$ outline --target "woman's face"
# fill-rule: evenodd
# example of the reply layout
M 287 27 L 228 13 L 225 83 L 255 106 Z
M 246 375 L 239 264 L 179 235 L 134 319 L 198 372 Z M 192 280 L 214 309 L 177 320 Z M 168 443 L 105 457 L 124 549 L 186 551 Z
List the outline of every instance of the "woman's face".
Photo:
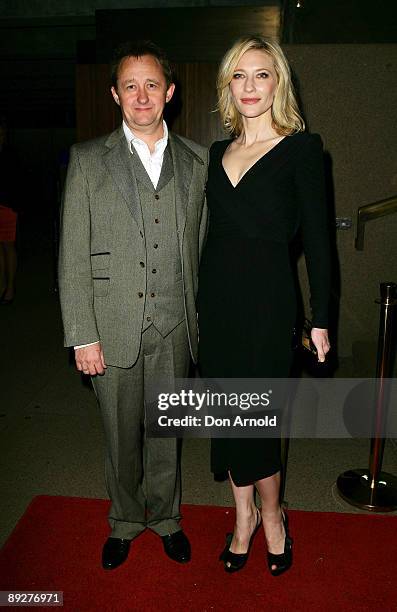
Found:
M 236 107 L 242 116 L 249 118 L 257 117 L 270 111 L 277 86 L 277 77 L 271 56 L 262 50 L 253 49 L 248 51 L 242 55 L 233 73 L 232 79 L 230 83 L 230 90 Z

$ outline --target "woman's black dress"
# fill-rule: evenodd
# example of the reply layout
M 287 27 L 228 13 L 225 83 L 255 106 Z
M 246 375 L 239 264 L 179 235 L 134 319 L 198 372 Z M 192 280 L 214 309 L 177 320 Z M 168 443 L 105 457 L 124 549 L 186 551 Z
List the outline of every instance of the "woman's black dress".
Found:
M 289 244 L 300 227 L 310 285 L 313 326 L 327 328 L 329 292 L 329 240 L 325 199 L 322 139 L 316 134 L 297 133 L 282 140 L 250 168 L 234 188 L 222 166 L 222 157 L 231 140 L 216 142 L 211 146 L 207 193 L 207 201 L 210 213 L 209 231 L 200 266 L 198 303 L 199 323 L 199 363 L 201 375 L 206 378 L 283 378 L 289 376 L 292 358 L 292 337 L 296 316 L 296 292 L 290 263 Z M 216 473 L 230 471 L 234 482 L 240 487 L 280 471 L 280 439 L 215 439 L 211 441 L 211 470 Z

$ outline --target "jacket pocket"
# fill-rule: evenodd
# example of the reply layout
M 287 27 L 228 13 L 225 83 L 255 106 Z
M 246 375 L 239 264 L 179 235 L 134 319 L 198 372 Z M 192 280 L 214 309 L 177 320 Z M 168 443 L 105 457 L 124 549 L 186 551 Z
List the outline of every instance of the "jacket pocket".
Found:
M 99 253 L 95 253 L 91 254 L 91 267 L 92 271 L 101 270 L 105 270 L 109 268 L 110 262 L 110 252 L 103 252 Z

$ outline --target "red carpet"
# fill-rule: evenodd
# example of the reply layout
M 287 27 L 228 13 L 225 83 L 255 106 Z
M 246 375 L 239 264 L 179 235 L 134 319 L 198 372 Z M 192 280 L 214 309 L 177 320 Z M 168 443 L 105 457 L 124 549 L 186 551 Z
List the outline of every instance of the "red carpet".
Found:
M 388 612 L 397 609 L 397 518 L 390 516 L 364 515 L 289 511 L 290 527 L 295 545 L 295 560 L 292 569 L 281 577 L 272 577 L 265 566 L 263 532 L 257 534 L 246 569 L 237 574 L 227 575 L 217 558 L 224 543 L 224 534 L 233 527 L 234 512 L 227 508 L 200 506 L 185 506 L 183 525 L 192 542 L 193 561 L 185 566 L 177 565 L 164 555 L 161 540 L 148 530 L 133 542 L 127 562 L 117 570 L 105 573 L 100 566 L 101 547 L 108 534 L 106 518 L 108 502 L 104 500 L 40 496 L 33 500 L 0 554 L 0 590 L 55 590 L 64 592 L 64 610 L 75 612 L 106 612 L 155 611 L 163 612 L 229 611 L 308 612 L 355 611 Z

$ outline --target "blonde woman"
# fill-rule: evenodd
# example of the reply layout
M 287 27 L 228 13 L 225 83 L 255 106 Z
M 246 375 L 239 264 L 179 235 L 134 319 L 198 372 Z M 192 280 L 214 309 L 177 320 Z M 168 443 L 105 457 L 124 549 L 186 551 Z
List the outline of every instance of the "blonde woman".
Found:
M 199 360 L 202 376 L 209 378 L 288 378 L 292 359 L 292 336 L 296 315 L 296 297 L 289 257 L 289 244 L 300 228 L 310 283 L 313 326 L 312 337 L 320 361 L 324 361 L 329 345 L 327 327 L 329 292 L 329 243 L 326 218 L 322 144 L 319 135 L 306 134 L 293 91 L 288 63 L 279 45 L 260 36 L 252 36 L 240 40 L 226 53 L 220 66 L 217 84 L 220 114 L 231 139 L 213 143 L 211 148 L 207 193 L 210 216 L 208 235 L 200 269 L 198 306 L 200 334 Z M 236 520 L 233 534 L 227 534 L 226 546 L 221 556 L 226 572 L 238 571 L 245 565 L 254 535 L 262 522 L 267 544 L 269 570 L 275 576 L 289 569 L 292 562 L 292 541 L 289 534 L 287 516 L 279 506 L 280 470 L 280 439 L 249 439 L 211 439 L 211 465 L 213 473 L 228 472 L 236 506 Z M 254 488 L 258 491 L 261 501 L 261 510 L 255 507 Z

